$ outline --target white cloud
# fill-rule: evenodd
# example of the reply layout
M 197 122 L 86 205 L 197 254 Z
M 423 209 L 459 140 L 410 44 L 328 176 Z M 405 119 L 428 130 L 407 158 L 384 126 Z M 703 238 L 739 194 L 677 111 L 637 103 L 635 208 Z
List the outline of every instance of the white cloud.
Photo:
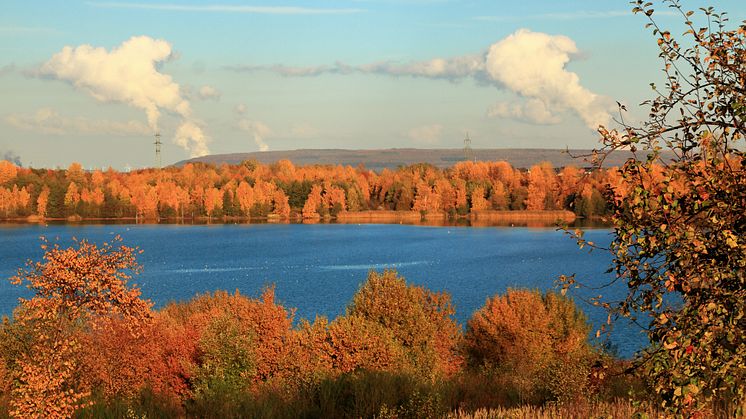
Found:
M 456 79 L 474 75 L 483 71 L 484 67 L 484 60 L 482 56 L 478 55 L 463 56 L 444 59 L 445 58 L 437 58 L 421 62 L 416 62 L 405 64 L 399 64 L 388 62 L 368 64 L 358 67 L 359 71 L 366 73 L 383 74 L 395 76 L 408 76 L 433 78 Z
M 228 67 L 235 71 L 269 71 L 285 76 L 316 76 L 324 74 L 344 74 L 355 73 L 378 74 L 395 77 L 407 76 L 456 81 L 468 77 L 509 91 L 524 99 L 524 103 L 510 104 L 499 104 L 487 111 L 489 115 L 516 119 L 543 124 L 560 123 L 562 113 L 573 112 L 582 119 L 586 126 L 594 130 L 601 124 L 607 124 L 610 120 L 609 110 L 613 108 L 610 100 L 589 90 L 581 85 L 577 74 L 566 69 L 567 62 L 582 55 L 573 40 L 565 36 L 548 34 L 522 29 L 491 45 L 484 53 L 406 63 L 383 62 L 354 66 L 338 62 L 330 66 L 290 67 L 281 65 L 265 66 L 246 66 Z
M 84 91 L 99 101 L 124 103 L 145 111 L 151 130 L 157 131 L 162 109 L 178 115 L 183 119 L 182 127 L 173 141 L 188 149 L 192 156 L 206 154 L 208 150 L 206 137 L 192 116 L 190 103 L 183 96 L 177 83 L 173 81 L 172 77 L 159 71 L 158 64 L 173 58 L 173 51 L 170 43 L 145 36 L 134 36 L 109 52 L 103 48 L 84 45 L 73 47 L 67 46 L 40 67 L 38 74 L 69 82 L 78 89 Z M 183 135 L 191 135 L 187 140 Z
M 206 5 L 184 4 L 164 4 L 144 3 L 122 2 L 90 2 L 87 4 L 94 7 L 103 8 L 132 9 L 183 12 L 241 13 L 257 14 L 292 15 L 325 15 L 352 14 L 365 12 L 365 9 L 353 8 L 316 8 L 285 6 L 257 6 L 235 5 Z
M 513 103 L 499 102 L 487 110 L 487 115 L 491 117 L 499 117 L 520 120 L 542 125 L 547 125 L 556 124 L 561 122 L 561 118 L 552 112 L 543 101 L 536 99 L 532 99 L 522 103 Z
M 485 58 L 485 70 L 491 79 L 513 92 L 530 100 L 534 108 L 541 112 L 541 102 L 544 109 L 573 110 L 585 123 L 590 129 L 596 129 L 601 124 L 607 124 L 611 118 L 603 102 L 603 98 L 581 86 L 578 75 L 565 69 L 565 65 L 570 61 L 571 55 L 579 52 L 575 43 L 569 37 L 558 35 L 554 36 L 522 29 L 491 46 Z
M 441 137 L 443 129 L 442 125 L 438 124 L 433 124 L 429 125 L 425 125 L 414 128 L 408 131 L 407 136 L 411 139 L 417 142 L 427 144 L 434 144 L 438 143 Z
M 205 85 L 199 88 L 198 95 L 201 100 L 208 100 L 210 99 L 219 100 L 222 94 L 220 91 L 213 87 L 208 85 Z
M 252 135 L 254 141 L 260 151 L 268 151 L 269 147 L 265 140 L 266 137 L 272 135 L 272 130 L 265 124 L 259 121 L 253 121 L 246 119 L 241 119 L 238 123 L 238 127 L 242 130 Z
M 69 117 L 60 115 L 56 110 L 49 108 L 42 108 L 32 114 L 22 114 L 16 113 L 5 116 L 4 121 L 9 125 L 17 129 L 55 135 L 76 134 L 97 134 L 125 136 L 148 136 L 152 133 L 148 126 L 138 121 L 128 121 L 124 122 L 105 120 L 93 120 L 81 117 Z
M 225 69 L 238 72 L 253 72 L 266 71 L 287 77 L 304 77 L 317 76 L 325 74 L 348 74 L 359 70 L 355 68 L 338 62 L 331 66 L 321 65 L 323 66 L 289 66 L 277 64 L 278 65 L 247 65 L 225 66 Z

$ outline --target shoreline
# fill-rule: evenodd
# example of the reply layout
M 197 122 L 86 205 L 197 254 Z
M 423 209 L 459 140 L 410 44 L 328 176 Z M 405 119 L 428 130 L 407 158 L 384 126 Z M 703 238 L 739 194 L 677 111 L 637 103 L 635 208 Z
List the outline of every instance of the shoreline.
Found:
M 609 228 L 610 224 L 600 219 L 577 217 L 574 213 L 564 210 L 538 211 L 509 211 L 487 210 L 473 212 L 462 216 L 450 217 L 445 213 L 434 213 L 422 214 L 412 211 L 371 210 L 355 212 L 344 212 L 332 217 L 306 219 L 296 216 L 282 219 L 278 217 L 183 217 L 148 218 L 124 217 L 113 218 L 95 217 L 40 218 L 35 216 L 16 218 L 0 218 L 0 225 L 30 225 L 35 224 L 50 225 L 104 225 L 111 224 L 154 225 L 158 224 L 171 225 L 254 224 L 391 224 L 451 227 L 533 227 L 541 228 L 556 227 L 561 223 L 576 227 L 599 228 Z

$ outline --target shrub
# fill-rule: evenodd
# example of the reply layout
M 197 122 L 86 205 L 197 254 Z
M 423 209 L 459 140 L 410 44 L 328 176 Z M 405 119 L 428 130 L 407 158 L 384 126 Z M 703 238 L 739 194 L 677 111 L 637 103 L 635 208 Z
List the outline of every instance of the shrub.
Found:
M 396 340 L 404 349 L 411 367 L 424 377 L 431 378 L 452 374 L 460 368 L 461 359 L 456 348 L 461 337 L 460 328 L 453 318 L 455 310 L 451 304 L 449 295 L 445 293 L 435 293 L 422 287 L 410 285 L 393 270 L 388 270 L 383 273 L 370 272 L 366 281 L 357 292 L 347 310 L 347 316 L 357 316 L 379 324 L 390 331 Z
M 519 290 L 510 290 L 503 296 L 496 296 L 487 300 L 486 304 L 469 320 L 463 348 L 471 369 L 481 369 L 509 377 L 521 400 L 531 402 L 541 402 L 545 400 L 560 400 L 577 397 L 586 388 L 591 351 L 586 339 L 590 328 L 584 316 L 569 299 L 551 292 L 542 295 L 539 291 Z

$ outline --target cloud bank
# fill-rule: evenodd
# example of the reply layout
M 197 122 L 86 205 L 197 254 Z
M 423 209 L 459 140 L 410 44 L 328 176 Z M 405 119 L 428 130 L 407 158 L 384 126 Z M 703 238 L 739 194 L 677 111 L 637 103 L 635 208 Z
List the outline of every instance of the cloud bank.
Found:
M 207 145 L 208 139 L 192 115 L 190 103 L 183 96 L 177 83 L 173 81 L 172 77 L 159 71 L 158 65 L 172 58 L 173 51 L 170 43 L 145 36 L 134 36 L 109 52 L 103 48 L 84 45 L 73 47 L 67 46 L 40 67 L 38 74 L 68 82 L 78 89 L 87 93 L 101 102 L 124 103 L 144 111 L 152 131 L 157 131 L 161 112 L 166 111 L 180 116 L 182 121 L 176 132 L 174 142 L 187 149 L 193 157 L 209 153 Z
M 575 113 L 589 129 L 596 130 L 600 124 L 607 124 L 610 120 L 609 111 L 613 108 L 610 100 L 583 87 L 577 74 L 566 69 L 566 65 L 580 53 L 574 41 L 568 37 L 521 29 L 493 44 L 484 53 L 406 63 L 382 62 L 354 66 L 338 62 L 333 65 L 308 67 L 290 67 L 281 65 L 265 66 L 234 66 L 227 69 L 244 72 L 269 71 L 288 77 L 306 77 L 327 74 L 343 74 L 358 73 L 382 75 L 396 77 L 415 77 L 455 81 L 470 78 L 514 93 L 519 99 L 513 103 L 498 103 L 487 111 L 488 116 L 515 119 L 538 124 L 555 124 L 561 122 L 561 115 L 567 112 Z
M 138 121 L 129 121 L 125 122 L 102 120 L 93 120 L 81 117 L 68 117 L 60 115 L 56 110 L 49 108 L 42 108 L 31 114 L 22 114 L 16 113 L 5 116 L 4 121 L 9 125 L 17 129 L 54 135 L 77 134 L 101 134 L 123 136 L 140 136 L 149 135 L 151 131 L 148 126 Z

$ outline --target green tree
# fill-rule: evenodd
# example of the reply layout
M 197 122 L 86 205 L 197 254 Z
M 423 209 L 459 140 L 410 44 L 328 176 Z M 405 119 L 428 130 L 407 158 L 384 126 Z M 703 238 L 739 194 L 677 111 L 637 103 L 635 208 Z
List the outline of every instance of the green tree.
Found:
M 744 414 L 743 406 L 746 402 L 746 219 L 746 157 L 743 152 L 746 110 L 746 24 L 727 30 L 727 16 L 708 8 L 698 13 L 683 10 L 676 0 L 663 1 L 683 18 L 686 32 L 678 38 L 657 24 L 651 4 L 635 1 L 634 12 L 646 15 L 659 47 L 666 81 L 663 89 L 653 85 L 654 97 L 645 103 L 650 106 L 649 118 L 638 127 L 624 122 L 624 106 L 620 105 L 621 127 L 615 129 L 599 128 L 604 146 L 599 154 L 601 158 L 619 149 L 632 151 L 638 158 L 629 160 L 619 171 L 622 183 L 606 192 L 614 231 L 610 250 L 613 256 L 613 273 L 628 286 L 626 297 L 619 303 L 598 302 L 614 315 L 632 319 L 645 326 L 652 346 L 638 357 L 638 364 L 646 374 L 663 407 L 677 414 L 691 415 L 703 409 L 714 409 L 716 415 Z M 581 245 L 589 244 L 578 234 Z M 575 280 L 569 277 L 566 287 Z

